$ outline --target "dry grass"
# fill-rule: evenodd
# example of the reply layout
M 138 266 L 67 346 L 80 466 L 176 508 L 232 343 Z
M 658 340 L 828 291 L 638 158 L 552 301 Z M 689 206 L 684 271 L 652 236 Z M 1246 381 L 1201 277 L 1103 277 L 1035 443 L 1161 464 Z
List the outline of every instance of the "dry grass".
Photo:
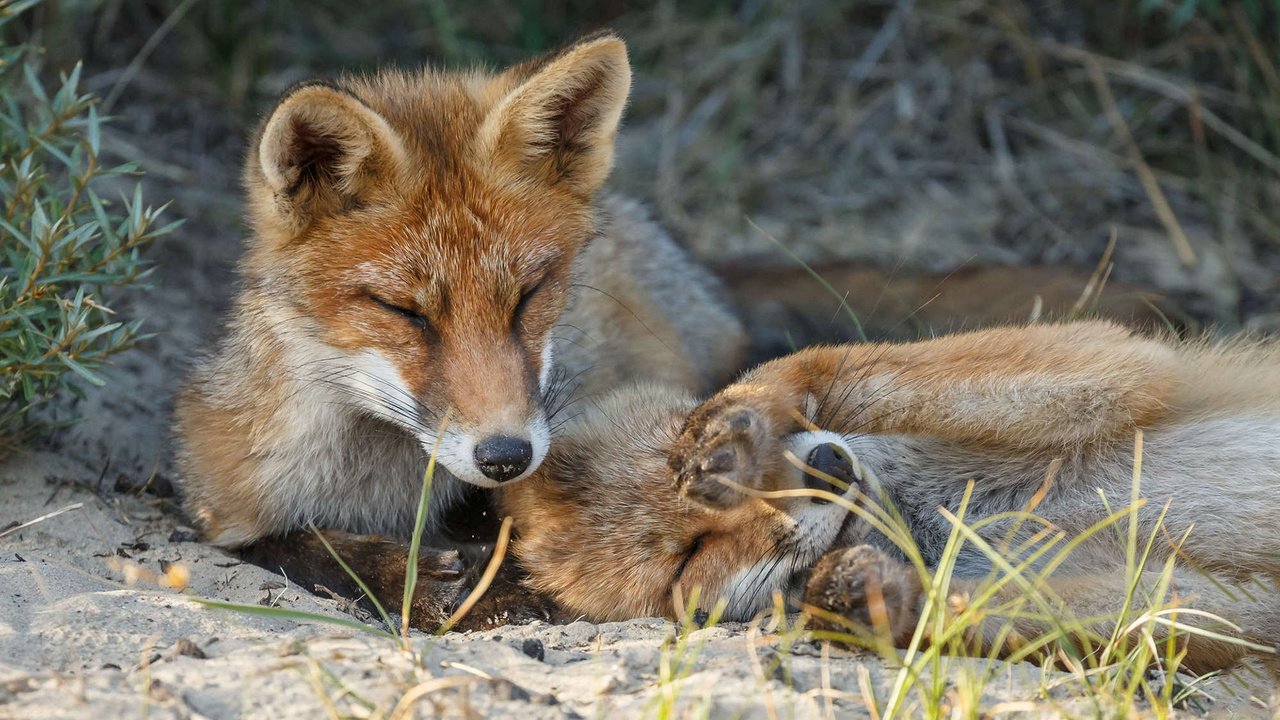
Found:
M 1270 77 L 1270 64 L 1241 55 L 1238 25 L 1197 17 L 1176 31 L 1165 31 L 1165 15 L 1140 16 L 1136 8 L 1086 11 L 1059 5 L 994 0 L 956 3 L 927 2 L 882 4 L 795 3 L 776 13 L 698 23 L 660 14 L 628 35 L 641 58 L 654 58 L 652 84 L 637 86 L 635 108 L 642 119 L 635 151 L 622 164 L 636 175 L 623 178 L 639 194 L 653 197 L 664 222 L 678 229 L 705 255 L 773 250 L 743 220 L 749 217 L 814 263 L 851 256 L 945 271 L 969 261 L 1093 264 L 1104 249 L 1112 225 L 1119 229 L 1118 276 L 1172 290 L 1207 320 L 1239 322 L 1241 310 L 1275 310 L 1266 294 L 1275 284 L 1277 221 L 1271 209 L 1279 187 L 1272 121 L 1280 98 L 1257 77 Z

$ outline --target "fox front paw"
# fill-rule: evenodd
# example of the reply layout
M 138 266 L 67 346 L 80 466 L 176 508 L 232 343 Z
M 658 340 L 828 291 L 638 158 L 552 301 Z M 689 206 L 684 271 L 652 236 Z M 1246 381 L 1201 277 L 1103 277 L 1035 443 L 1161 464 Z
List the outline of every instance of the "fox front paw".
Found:
M 424 584 L 421 577 L 413 595 L 410 623 L 414 628 L 434 632 L 445 627 L 462 632 L 493 629 L 503 625 L 523 625 L 533 620 L 555 622 L 571 620 L 553 598 L 530 587 L 526 571 L 514 562 L 503 562 L 489 584 L 479 596 L 472 599 L 486 564 L 474 564 L 458 575 L 431 575 Z
M 765 415 L 746 405 L 729 403 L 709 412 L 694 412 L 668 459 L 679 493 L 714 510 L 730 507 L 743 501 L 747 496 L 740 488 L 760 490 L 768 470 L 783 457 L 784 446 L 771 422 Z
M 875 547 L 862 545 L 830 551 L 822 557 L 812 571 L 805 592 L 805 603 L 822 612 L 816 614 L 811 624 L 812 629 L 833 631 L 867 644 L 886 637 L 896 646 L 904 646 L 909 640 L 918 622 L 922 587 L 917 572 L 910 566 L 894 559 Z
M 410 626 L 416 629 L 429 632 L 437 631 L 444 625 L 467 596 L 471 573 L 464 572 L 455 552 L 424 549 L 424 554 L 420 557 L 418 575 L 410 605 Z M 399 608 L 399 601 L 393 601 L 391 607 Z

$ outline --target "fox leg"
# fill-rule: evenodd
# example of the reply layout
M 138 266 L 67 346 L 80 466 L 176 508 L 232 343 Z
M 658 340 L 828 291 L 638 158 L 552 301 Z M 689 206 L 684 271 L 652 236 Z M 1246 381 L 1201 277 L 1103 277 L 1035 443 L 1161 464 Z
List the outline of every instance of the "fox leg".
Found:
M 924 591 L 917 569 L 887 556 L 881 550 L 866 545 L 829 551 L 816 565 L 806 586 L 805 603 L 818 611 L 810 627 L 847 634 L 851 638 L 886 638 L 898 647 L 905 647 L 915 631 L 923 605 Z M 1164 603 L 1195 611 L 1164 617 L 1217 634 L 1216 638 L 1185 631 L 1177 633 L 1178 650 L 1187 652 L 1180 665 L 1196 674 L 1226 669 L 1240 662 L 1251 652 L 1241 641 L 1272 647 L 1280 633 L 1280 606 L 1269 593 L 1255 587 L 1252 599 L 1240 589 L 1225 589 L 1197 572 L 1176 567 Z M 1059 621 L 1079 621 L 1083 625 L 1068 628 L 1073 643 L 1084 652 L 1096 651 L 1114 631 L 1114 618 L 1121 613 L 1130 588 L 1123 568 L 1097 567 L 1072 574 L 1055 574 L 1044 580 L 1050 595 L 1061 599 Z M 1010 656 L 1055 628 L 1030 614 L 1041 615 L 1040 608 L 1023 604 L 1024 615 L 1001 615 L 999 608 L 1018 598 L 1021 592 L 1010 584 L 989 602 L 990 609 L 974 627 L 966 631 L 959 647 L 971 654 Z M 948 603 L 958 605 L 978 594 L 988 581 L 952 577 Z M 1159 573 L 1151 570 L 1143 573 L 1137 597 L 1161 584 Z M 1160 625 L 1154 634 L 1162 650 L 1167 637 L 1167 626 Z M 1029 654 L 1032 659 L 1052 660 L 1049 648 Z M 1275 655 L 1262 653 L 1261 657 L 1275 672 Z M 1235 626 L 1200 614 L 1206 612 Z
M 1150 424 L 1164 416 L 1178 386 L 1178 356 L 1171 347 L 1102 321 L 986 330 L 907 344 L 872 344 L 813 347 L 760 366 L 698 407 L 688 419 L 673 451 L 673 467 L 727 418 L 750 408 L 780 436 L 813 425 L 843 433 L 899 433 L 1020 450 L 1069 449 L 1093 442 L 1130 436 L 1134 428 Z
M 323 543 L 315 533 L 301 530 L 261 539 L 239 552 L 246 561 L 280 573 L 312 593 L 324 588 L 340 596 L 356 600 L 371 613 L 376 608 L 361 588 L 332 556 L 339 556 L 392 616 L 398 615 L 402 604 L 409 551 L 408 543 L 378 536 L 359 535 L 333 530 L 322 530 Z M 484 562 L 466 563 L 457 551 L 423 547 L 418 558 L 418 579 L 410 609 L 410 626 L 432 632 L 443 626 L 474 586 Z M 551 600 L 538 595 L 523 585 L 524 573 L 513 562 L 506 562 L 472 610 L 453 627 L 463 630 L 476 630 L 535 619 L 549 619 L 558 612 Z

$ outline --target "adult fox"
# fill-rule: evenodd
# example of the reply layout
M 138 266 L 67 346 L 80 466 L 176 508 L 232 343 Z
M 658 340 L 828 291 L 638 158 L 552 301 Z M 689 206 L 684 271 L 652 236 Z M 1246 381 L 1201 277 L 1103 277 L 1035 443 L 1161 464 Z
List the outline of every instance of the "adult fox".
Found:
M 883 607 L 882 628 L 899 644 L 911 637 L 923 602 L 922 576 L 892 541 L 842 506 L 809 497 L 762 499 L 751 492 L 818 486 L 864 502 L 891 502 L 900 512 L 926 563 L 937 562 L 952 527 L 938 507 L 957 513 L 968 480 L 976 487 L 966 513 L 969 522 L 1031 507 L 1055 530 L 1075 537 L 1130 502 L 1136 430 L 1144 433 L 1139 530 L 1143 539 L 1157 532 L 1153 568 L 1181 541 L 1171 592 L 1185 606 L 1209 611 L 1240 625 L 1239 631 L 1211 622 L 1215 631 L 1272 647 L 1280 636 L 1280 602 L 1271 591 L 1233 592 L 1225 587 L 1254 577 L 1274 584 L 1280 577 L 1280 346 L 1238 342 L 1218 345 L 1174 342 L 1144 337 L 1109 323 L 1095 321 L 992 329 L 913 343 L 814 347 L 765 364 L 701 404 L 683 392 L 649 385 L 617 391 L 567 430 L 543 468 L 527 482 L 501 490 L 502 510 L 516 518 L 515 556 L 530 576 L 529 586 L 553 598 L 566 614 L 600 621 L 672 613 L 672 585 L 727 599 L 727 619 L 743 620 L 772 605 L 773 592 L 873 626 L 873 604 Z M 1048 577 L 1049 586 L 1077 618 L 1115 617 L 1127 598 L 1123 538 L 1098 532 Z M 1188 634 L 1184 666 L 1200 672 L 1230 666 L 1246 653 L 1242 644 Z M 971 545 L 960 554 L 951 588 L 956 593 L 974 592 L 990 573 L 990 558 Z M 1042 527 L 1008 521 L 981 530 L 993 546 L 1018 547 Z M 849 480 L 849 490 L 834 489 L 785 458 L 787 450 L 824 473 Z M 988 651 L 1008 619 L 990 616 L 980 628 L 975 647 Z M 1019 616 L 1013 638 L 1029 638 L 1047 629 Z M 1203 625 L 1209 622 L 1189 611 L 1179 621 Z M 1158 587 L 1154 573 L 1147 573 L 1145 589 Z
M 698 267 L 632 203 L 598 192 L 612 165 L 616 130 L 628 94 L 630 71 L 624 42 L 605 32 L 501 72 L 396 71 L 299 85 L 286 92 L 258 130 L 244 167 L 245 200 L 252 233 L 239 269 L 240 287 L 221 343 L 192 373 L 176 407 L 182 489 L 187 509 L 208 542 L 229 548 L 251 548 L 251 555 L 269 566 L 302 564 L 299 547 L 313 547 L 304 527 L 408 538 L 429 453 L 438 445 L 441 468 L 432 489 L 427 537 L 437 536 L 470 485 L 485 487 L 520 481 L 538 468 L 549 448 L 555 396 L 590 396 L 626 379 L 649 379 L 692 391 L 711 390 L 740 364 L 745 345 L 740 324 L 722 302 L 716 280 Z M 455 557 L 430 553 L 425 567 L 448 577 L 457 571 Z

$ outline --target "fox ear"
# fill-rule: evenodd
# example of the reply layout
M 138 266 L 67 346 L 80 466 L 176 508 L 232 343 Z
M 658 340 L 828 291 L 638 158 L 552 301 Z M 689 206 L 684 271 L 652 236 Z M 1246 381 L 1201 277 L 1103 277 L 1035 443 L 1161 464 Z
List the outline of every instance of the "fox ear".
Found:
M 612 168 L 616 130 L 629 93 L 631 74 L 625 44 L 611 33 L 586 38 L 554 56 L 517 67 L 508 72 L 508 77 L 525 77 L 497 103 L 485 119 L 479 135 L 482 150 L 496 162 L 549 183 L 562 184 L 577 195 L 590 196 L 604 180 Z
M 402 161 L 404 153 L 398 136 L 382 117 L 352 95 L 324 84 L 301 86 L 284 97 L 263 127 L 256 152 L 259 175 L 273 194 L 275 207 L 287 224 L 299 228 L 319 217 L 338 213 L 358 203 L 371 192 L 378 179 L 392 176 Z

